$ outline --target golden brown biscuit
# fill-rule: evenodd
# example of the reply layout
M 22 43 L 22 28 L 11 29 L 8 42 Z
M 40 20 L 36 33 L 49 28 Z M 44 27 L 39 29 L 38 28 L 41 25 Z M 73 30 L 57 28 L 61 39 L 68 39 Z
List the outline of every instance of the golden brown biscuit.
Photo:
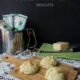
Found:
M 65 79 L 62 69 L 58 67 L 51 67 L 46 71 L 45 78 L 45 79 L 50 80 L 65 80 Z
M 32 74 L 36 73 L 39 69 L 39 68 L 38 64 L 35 63 L 31 61 L 27 61 L 29 62 L 23 62 L 21 66 L 20 64 L 20 73 L 28 74 Z
M 46 56 L 48 57 L 44 57 L 41 61 L 40 64 L 43 68 L 47 69 L 53 66 L 56 66 L 57 64 L 56 60 L 52 57 L 54 56 Z

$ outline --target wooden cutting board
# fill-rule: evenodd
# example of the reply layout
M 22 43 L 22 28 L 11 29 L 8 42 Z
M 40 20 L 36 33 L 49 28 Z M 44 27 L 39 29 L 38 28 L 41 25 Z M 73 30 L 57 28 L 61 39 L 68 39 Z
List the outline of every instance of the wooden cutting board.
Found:
M 45 80 L 44 76 L 46 71 L 45 69 L 41 68 L 39 72 L 35 74 L 31 75 L 26 75 L 19 72 L 19 66 L 25 61 L 32 60 L 39 64 L 39 63 L 42 58 L 43 57 L 35 56 L 29 59 L 18 59 L 14 57 L 10 56 L 6 56 L 2 58 L 4 59 L 3 60 L 7 62 L 12 63 L 16 65 L 14 69 L 10 72 L 10 74 L 16 77 L 21 79 L 22 80 Z M 59 67 L 63 69 L 64 74 L 66 78 L 66 80 L 75 80 L 78 72 L 75 68 L 74 70 L 74 67 L 64 64 L 60 63 L 59 62 L 58 67 Z

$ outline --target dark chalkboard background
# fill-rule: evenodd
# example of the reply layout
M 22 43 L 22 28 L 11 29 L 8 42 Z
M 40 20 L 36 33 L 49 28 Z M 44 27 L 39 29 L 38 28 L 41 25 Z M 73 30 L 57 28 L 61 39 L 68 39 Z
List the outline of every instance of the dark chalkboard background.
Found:
M 28 24 L 29 25 L 25 27 L 30 27 L 35 29 L 36 35 L 37 36 L 38 44 L 41 44 L 43 42 L 49 42 L 53 43 L 51 42 L 62 41 L 68 41 L 72 43 L 79 43 L 80 41 L 80 1 L 78 0 L 0 0 L 0 19 L 2 19 L 2 15 L 4 14 L 15 13 L 21 13 L 26 15 L 29 16 Z

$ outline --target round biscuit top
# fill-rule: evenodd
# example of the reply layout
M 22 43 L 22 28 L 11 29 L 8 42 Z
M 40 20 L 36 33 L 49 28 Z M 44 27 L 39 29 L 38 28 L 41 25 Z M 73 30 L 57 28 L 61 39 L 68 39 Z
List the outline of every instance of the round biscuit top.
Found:
M 20 66 L 20 73 L 29 74 L 33 74 L 37 72 L 38 72 L 39 68 L 38 64 L 37 64 L 32 61 L 26 61 L 28 62 L 23 62 Z
M 45 78 L 47 80 L 65 80 L 65 79 L 62 69 L 58 67 L 51 67 L 46 71 Z
M 53 56 L 47 56 L 43 58 L 40 62 L 40 64 L 43 68 L 48 69 L 49 68 L 57 65 L 57 62 Z

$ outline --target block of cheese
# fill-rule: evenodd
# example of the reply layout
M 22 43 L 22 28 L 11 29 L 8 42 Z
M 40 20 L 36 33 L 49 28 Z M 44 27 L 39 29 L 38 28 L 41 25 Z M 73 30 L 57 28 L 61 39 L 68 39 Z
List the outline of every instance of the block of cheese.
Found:
M 53 50 L 56 51 L 63 51 L 68 49 L 69 47 L 69 42 L 55 42 L 57 43 L 53 43 Z

